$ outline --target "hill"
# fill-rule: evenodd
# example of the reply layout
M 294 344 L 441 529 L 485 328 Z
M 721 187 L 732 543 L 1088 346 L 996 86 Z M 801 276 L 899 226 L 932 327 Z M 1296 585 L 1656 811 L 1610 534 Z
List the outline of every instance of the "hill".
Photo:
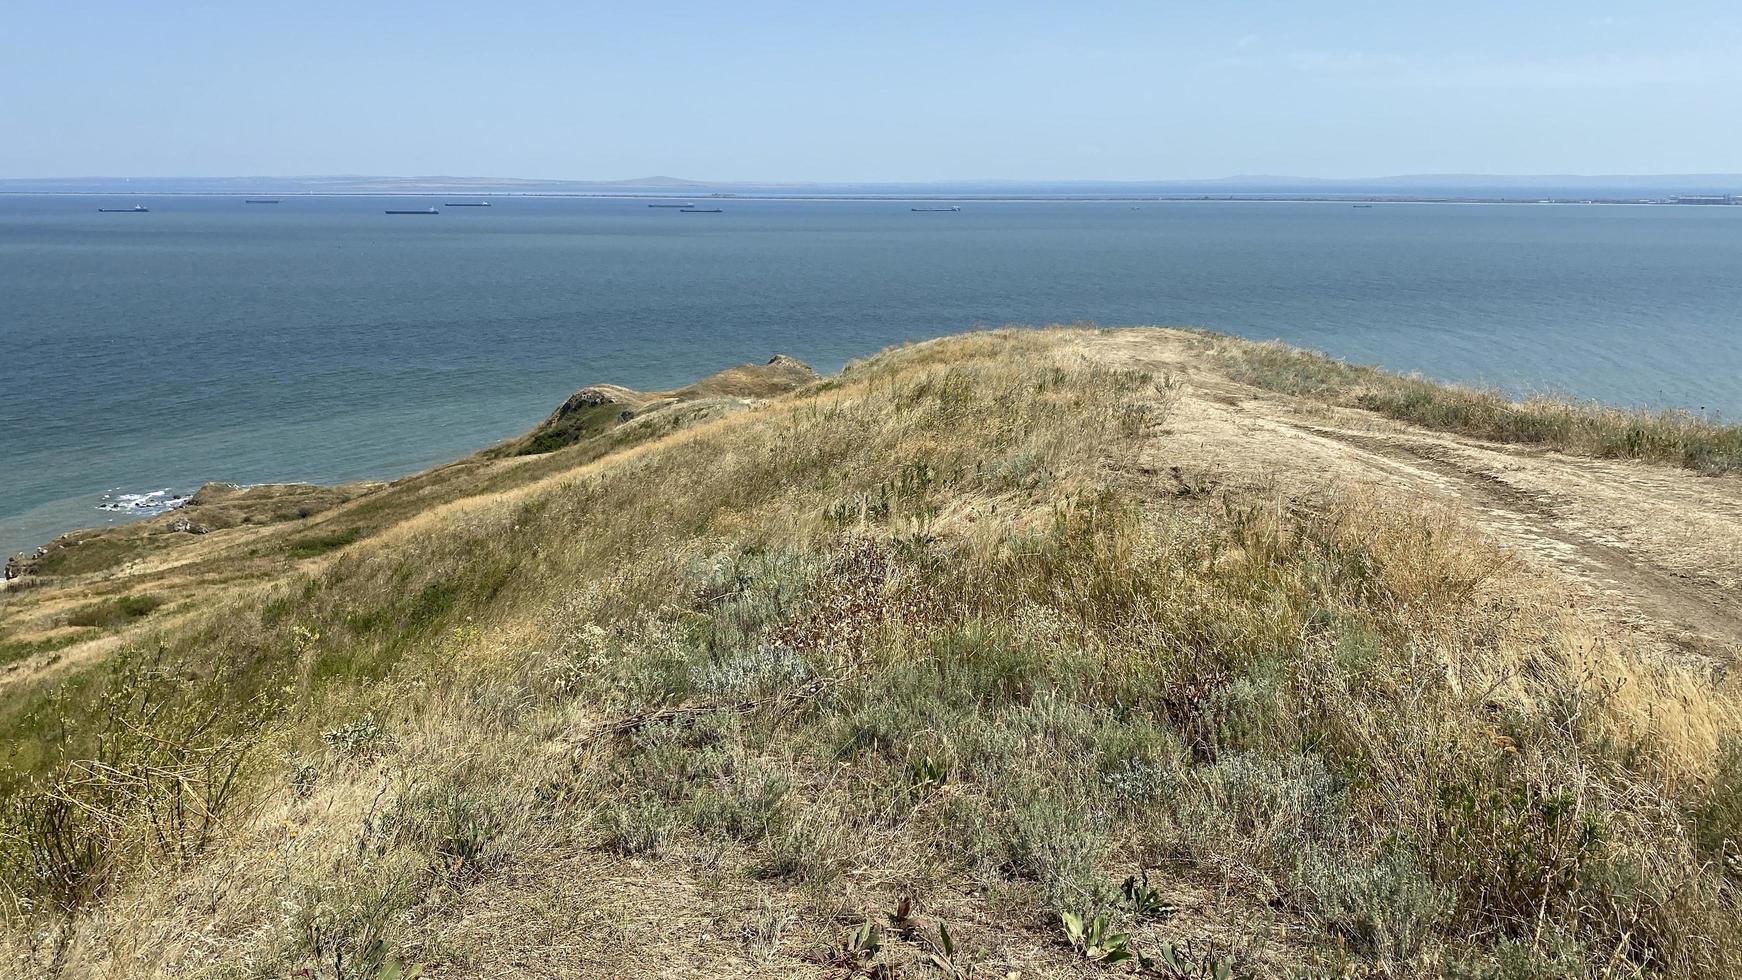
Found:
M 1742 496 L 1737 431 L 1690 417 L 1502 400 L 1285 349 L 1187 331 L 1057 329 L 984 332 L 886 351 L 823 380 L 777 358 L 671 394 L 585 389 L 525 439 L 385 486 L 210 494 L 228 516 L 199 534 L 155 524 L 132 538 L 81 538 L 96 558 L 33 569 L 0 594 L 0 637 L 14 661 L 0 682 L 0 736 L 10 748 L 0 855 L 8 888 L 0 959 L 14 975 L 428 977 L 1728 976 L 1742 967 L 1736 855 L 1742 836 L 1742 764 L 1731 662 L 1742 648 Z

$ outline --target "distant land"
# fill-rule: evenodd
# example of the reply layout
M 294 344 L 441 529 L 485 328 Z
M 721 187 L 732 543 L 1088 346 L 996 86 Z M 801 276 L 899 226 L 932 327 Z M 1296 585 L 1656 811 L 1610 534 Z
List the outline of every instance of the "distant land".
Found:
M 1001 199 L 1112 200 L 1174 198 L 1501 201 L 1659 201 L 1682 197 L 1742 198 L 1742 174 L 1624 175 L 1506 175 L 1424 174 L 1357 178 L 1315 178 L 1257 175 L 1187 180 L 1123 181 L 1089 180 L 962 180 L 915 182 L 842 182 L 834 183 L 707 181 L 658 176 L 613 180 L 586 180 L 492 177 L 335 175 L 317 176 L 0 178 L 0 193 L 165 194 L 435 194 L 466 193 L 595 196 L 723 196 L 806 199 Z

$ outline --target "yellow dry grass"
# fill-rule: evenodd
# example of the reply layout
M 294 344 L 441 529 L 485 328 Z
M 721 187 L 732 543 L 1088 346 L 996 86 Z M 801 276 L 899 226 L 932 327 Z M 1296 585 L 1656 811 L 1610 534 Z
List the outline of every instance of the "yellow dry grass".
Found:
M 890 351 L 790 396 L 597 456 L 582 444 L 524 471 L 529 480 L 405 510 L 353 544 L 206 603 L 133 644 L 164 644 L 168 668 L 146 678 L 73 671 L 60 713 L 111 707 L 151 740 L 104 758 L 139 782 L 102 800 L 104 821 L 60 830 L 101 856 L 65 889 L 18 877 L 0 962 L 19 976 L 382 976 L 415 964 L 432 976 L 840 976 L 881 966 L 892 976 L 1081 976 L 1113 971 L 1065 941 L 1057 913 L 1105 917 L 1142 954 L 1267 975 L 1717 975 L 1742 963 L 1731 871 L 1727 744 L 1736 736 L 1737 692 L 1709 669 L 1727 641 L 1722 610 L 1701 621 L 1700 595 L 1661 592 L 1642 615 L 1619 616 L 1574 556 L 1583 540 L 1542 513 L 1512 514 L 1441 471 L 1410 470 L 1340 433 L 1420 448 L 1432 436 L 1332 405 L 1313 415 L 1221 376 L 1193 334 L 1060 330 L 979 333 Z M 267 713 L 237 776 L 245 788 L 201 849 L 163 847 L 164 772 L 215 752 L 244 701 Z M 63 734 L 15 728 L 73 760 L 105 738 L 92 717 Z M 55 831 L 28 805 L 15 808 L 10 853 Z M 1146 911 L 1118 886 L 1146 874 L 1166 912 Z M 1666 646 L 1671 625 L 1716 638 L 1688 651 Z M 179 713 L 129 715 L 144 690 Z M 848 941 L 867 922 L 881 926 L 878 951 Z M 178 719 L 222 715 L 208 735 Z M 1656 582 L 1643 556 L 1627 582 Z

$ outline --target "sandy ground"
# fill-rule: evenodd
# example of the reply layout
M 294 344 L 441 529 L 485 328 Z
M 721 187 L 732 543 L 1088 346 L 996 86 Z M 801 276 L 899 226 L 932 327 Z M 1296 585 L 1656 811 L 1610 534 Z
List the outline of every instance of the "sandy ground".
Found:
M 1121 366 L 1143 368 L 1179 381 L 1178 397 L 1162 434 L 1146 446 L 1139 465 L 1163 473 L 1176 466 L 1228 482 L 1249 483 L 1305 495 L 1361 484 L 1457 502 L 1494 538 L 1537 567 L 1596 600 L 1617 627 L 1633 630 L 1669 655 L 1699 660 L 1721 674 L 1742 651 L 1742 478 L 1706 476 L 1671 466 L 1572 457 L 1528 447 L 1491 443 L 1420 429 L 1363 410 L 1335 408 L 1258 389 L 1222 378 L 1194 350 L 1199 338 L 1171 330 L 1085 334 L 1081 345 L 1086 356 Z

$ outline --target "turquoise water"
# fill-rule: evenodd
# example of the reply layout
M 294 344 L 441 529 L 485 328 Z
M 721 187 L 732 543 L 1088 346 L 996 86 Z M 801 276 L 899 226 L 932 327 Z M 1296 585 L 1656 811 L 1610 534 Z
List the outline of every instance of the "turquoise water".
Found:
M 606 380 L 636 387 L 668 387 L 738 362 L 786 352 L 827 371 L 892 343 L 1005 323 L 1193 324 L 1254 337 L 1278 337 L 1365 362 L 1520 391 L 1551 390 L 1627 405 L 1682 406 L 1742 417 L 1742 208 L 1204 203 L 974 203 L 958 213 L 913 214 L 904 203 L 721 202 L 724 214 L 686 215 L 632 201 L 495 198 L 493 208 L 447 208 L 437 217 L 383 215 L 384 208 L 441 205 L 443 199 L 285 198 L 280 205 L 246 205 L 234 197 L 141 197 L 151 214 L 97 214 L 97 206 L 131 206 L 135 199 L 0 195 L 0 550 L 16 552 L 69 529 L 126 517 L 97 507 L 150 491 L 186 492 L 203 482 L 331 481 L 400 475 L 522 432 L 578 386 Z

